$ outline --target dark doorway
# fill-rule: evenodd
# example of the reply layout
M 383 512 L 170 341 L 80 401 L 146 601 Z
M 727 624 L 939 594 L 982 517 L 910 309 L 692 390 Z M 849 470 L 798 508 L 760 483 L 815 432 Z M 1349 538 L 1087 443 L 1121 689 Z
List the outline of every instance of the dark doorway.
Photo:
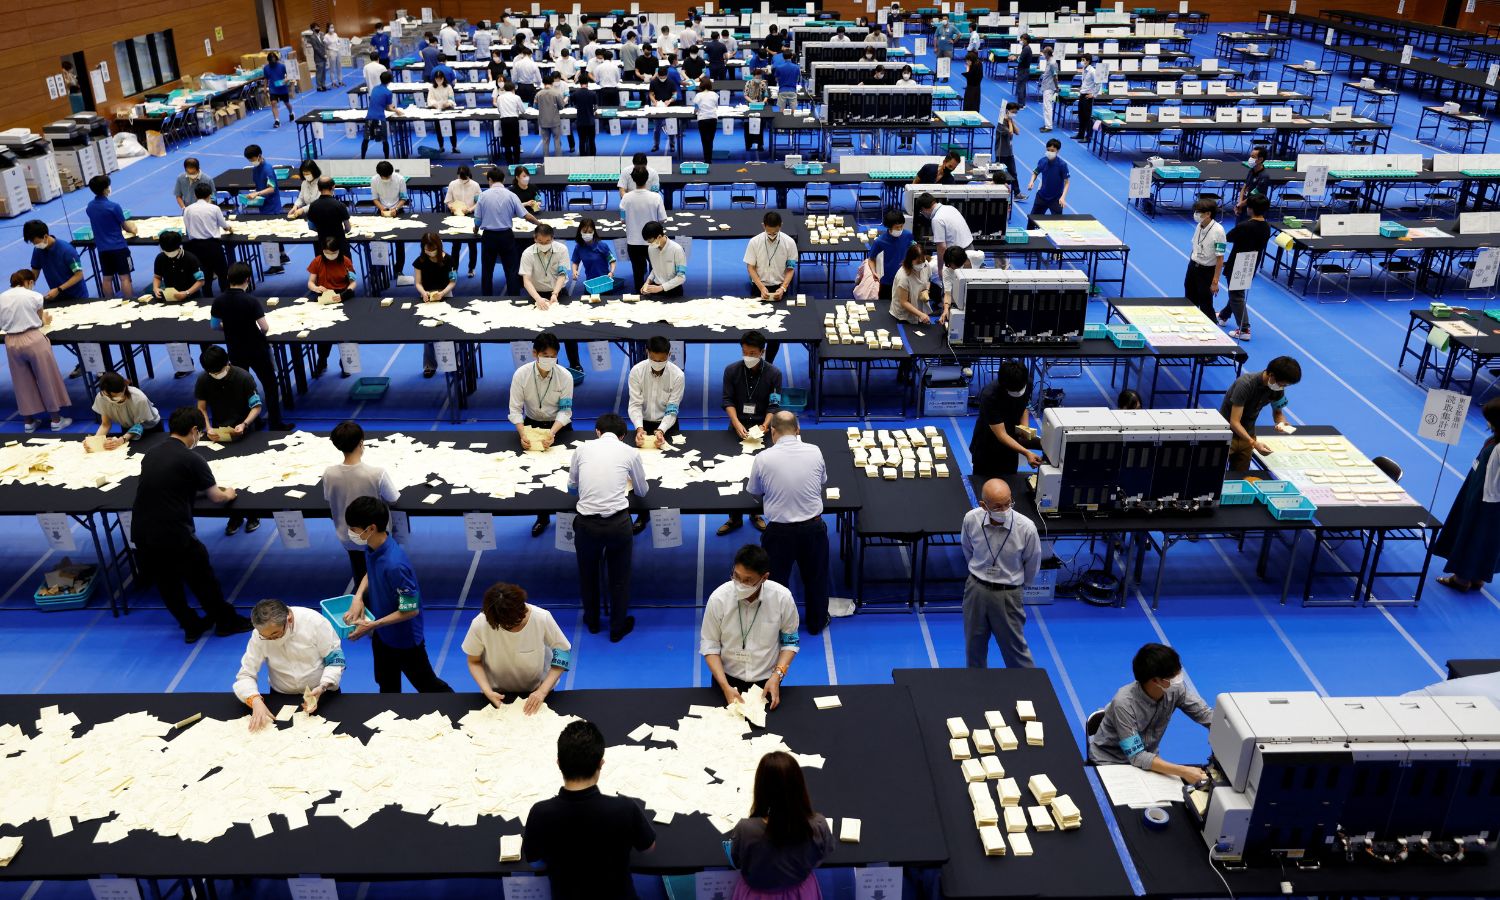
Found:
M 93 110 L 96 106 L 83 52 L 76 52 L 60 58 L 60 68 L 72 113 Z

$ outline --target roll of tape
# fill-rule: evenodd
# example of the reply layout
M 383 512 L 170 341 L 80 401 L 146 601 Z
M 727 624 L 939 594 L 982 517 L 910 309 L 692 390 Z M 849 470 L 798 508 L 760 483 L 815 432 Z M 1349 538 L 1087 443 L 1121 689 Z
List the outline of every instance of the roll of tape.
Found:
M 1153 830 L 1164 830 L 1168 825 L 1170 821 L 1170 817 L 1166 809 L 1157 807 L 1148 808 L 1143 811 L 1143 822 L 1146 827 Z

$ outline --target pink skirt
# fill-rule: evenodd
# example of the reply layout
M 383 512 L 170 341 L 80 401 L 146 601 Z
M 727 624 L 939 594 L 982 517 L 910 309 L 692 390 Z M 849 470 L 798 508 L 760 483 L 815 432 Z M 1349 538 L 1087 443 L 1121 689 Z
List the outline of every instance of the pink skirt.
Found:
M 762 891 L 751 888 L 744 881 L 742 876 L 737 882 L 732 895 L 732 900 L 821 900 L 822 896 L 815 872 L 803 882 L 795 887 L 774 891 Z
M 20 414 L 27 419 L 34 418 L 44 413 L 56 413 L 70 403 L 65 382 L 48 339 L 40 329 L 31 329 L 17 334 L 6 334 L 5 341 L 10 373 Z

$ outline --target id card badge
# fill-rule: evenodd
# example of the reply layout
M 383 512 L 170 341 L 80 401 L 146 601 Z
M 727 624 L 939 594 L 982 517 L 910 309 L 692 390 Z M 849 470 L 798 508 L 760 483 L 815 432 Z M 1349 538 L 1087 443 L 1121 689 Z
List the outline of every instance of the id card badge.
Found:
M 755 415 L 756 411 L 755 404 L 751 403 L 742 406 L 742 415 Z
M 751 654 L 748 650 L 739 650 L 725 649 L 723 652 L 723 658 L 731 662 L 744 666 L 749 666 Z

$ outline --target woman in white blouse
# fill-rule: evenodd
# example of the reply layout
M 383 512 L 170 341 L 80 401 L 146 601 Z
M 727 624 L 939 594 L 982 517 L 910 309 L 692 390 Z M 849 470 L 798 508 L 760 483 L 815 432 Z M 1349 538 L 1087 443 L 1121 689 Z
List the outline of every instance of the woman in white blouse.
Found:
M 289 219 L 297 218 L 305 216 L 310 206 L 319 196 L 317 184 L 321 176 L 321 170 L 313 159 L 305 159 L 299 168 L 299 188 L 298 195 L 287 215 Z
M 50 342 L 42 330 L 51 324 L 51 316 L 43 308 L 43 295 L 34 290 L 36 273 L 29 269 L 20 269 L 11 276 L 9 289 L 0 293 L 0 331 L 4 331 L 9 370 L 19 409 L 27 433 L 34 433 L 39 425 L 37 419 L 44 411 L 50 415 L 52 431 L 59 432 L 71 425 L 72 420 L 62 415 L 62 410 L 71 402 Z
M 889 313 L 898 320 L 914 324 L 930 324 L 932 320 L 928 307 L 931 272 L 928 256 L 919 243 L 914 242 L 908 248 L 901 267 L 893 279 Z
M 451 110 L 456 108 L 454 89 L 448 82 L 446 76 L 443 72 L 439 71 L 433 74 L 433 81 L 428 89 L 426 97 L 426 105 L 430 108 L 436 110 Z M 458 152 L 458 130 L 457 123 L 451 123 L 453 126 L 450 132 L 450 138 L 453 152 Z M 437 127 L 438 148 L 440 152 L 442 145 L 442 134 L 441 127 Z
M 693 104 L 703 150 L 703 161 L 712 164 L 713 160 L 713 147 L 718 125 L 719 107 L 719 97 L 710 78 L 705 76 L 700 78 L 697 84 L 697 91 Z

